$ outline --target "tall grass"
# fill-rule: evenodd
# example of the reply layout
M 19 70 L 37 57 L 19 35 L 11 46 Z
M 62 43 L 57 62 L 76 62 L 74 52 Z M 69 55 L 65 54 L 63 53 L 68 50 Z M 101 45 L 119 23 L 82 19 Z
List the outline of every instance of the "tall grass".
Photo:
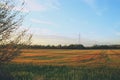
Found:
M 11 78 L 11 80 L 120 80 L 120 68 L 115 67 L 101 66 L 96 67 L 82 66 L 76 67 L 78 66 L 60 66 L 46 65 L 42 66 L 44 65 L 40 65 L 26 64 L 5 64 L 1 66 L 0 67 L 0 71 L 5 74 L 6 72 L 7 74 L 3 76 L 8 77 L 9 77 L 9 79 L 2 77 L 1 76 L 0 80 L 10 80 L 10 76 Z

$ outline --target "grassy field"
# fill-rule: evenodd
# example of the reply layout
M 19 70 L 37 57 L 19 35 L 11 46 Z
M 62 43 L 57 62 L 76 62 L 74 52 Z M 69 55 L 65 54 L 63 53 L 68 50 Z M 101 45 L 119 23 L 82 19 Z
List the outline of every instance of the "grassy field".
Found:
M 39 50 L 23 50 L 21 55 L 15 59 L 14 58 L 13 62 L 22 63 L 31 63 L 35 64 L 48 65 L 70 65 L 74 66 L 87 65 L 95 65 L 93 66 L 98 65 L 105 64 L 111 66 L 120 66 L 119 63 L 120 65 L 120 50 L 66 50 L 62 49 L 64 50 L 58 49 L 59 50 L 55 49 L 54 50 L 52 49 L 43 49 Z
M 62 50 L 58 49 L 52 50 L 54 49 L 41 49 L 39 50 L 23 50 L 21 55 L 14 59 L 11 63 L 2 65 L 0 67 L 0 80 L 120 80 L 120 57 L 120 50 Z

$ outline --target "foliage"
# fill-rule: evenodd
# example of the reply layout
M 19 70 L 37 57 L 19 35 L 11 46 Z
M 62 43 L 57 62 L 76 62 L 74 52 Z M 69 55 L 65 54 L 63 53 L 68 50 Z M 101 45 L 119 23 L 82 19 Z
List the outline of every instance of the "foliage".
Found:
M 3 66 L 2 65 L 2 70 L 6 71 L 12 75 L 14 79 L 15 80 L 119 80 L 120 78 L 119 73 L 120 75 L 120 68 L 115 67 L 101 66 L 95 67 L 79 66 L 80 67 L 74 66 L 57 66 L 53 65 L 55 66 L 49 65 L 41 65 L 25 64 L 7 64 Z
M 0 44 L 2 48 L 0 50 L 0 63 L 8 62 L 10 61 L 15 57 L 21 53 L 20 48 L 22 47 L 18 46 L 15 46 L 20 44 L 22 45 L 29 44 L 32 36 L 26 33 L 27 31 L 28 30 L 18 31 L 20 26 L 23 24 L 22 23 L 24 16 L 21 11 L 22 11 L 24 5 L 24 1 L 22 4 L 21 2 L 21 9 L 19 10 L 15 10 L 15 8 L 16 4 L 17 6 L 16 1 L 12 0 L 0 0 Z
M 57 46 L 53 45 L 30 45 L 32 46 L 27 45 L 23 45 L 23 49 L 120 49 L 120 45 L 96 45 L 90 46 L 88 47 L 81 44 L 71 44 L 69 45 L 55 45 Z M 1 47 L 1 46 L 0 45 L 0 47 Z

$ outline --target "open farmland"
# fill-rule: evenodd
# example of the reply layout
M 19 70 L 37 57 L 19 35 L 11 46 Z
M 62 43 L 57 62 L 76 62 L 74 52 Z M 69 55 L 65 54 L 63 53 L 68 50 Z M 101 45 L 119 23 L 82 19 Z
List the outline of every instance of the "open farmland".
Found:
M 32 49 L 28 49 L 26 50 L 22 50 L 22 54 L 11 62 L 24 63 L 30 63 L 37 64 L 35 63 L 42 65 L 71 65 L 75 66 L 86 65 L 99 65 L 104 64 L 112 66 L 120 66 L 120 50 L 72 50 L 62 49 L 64 50 L 60 49 L 37 49 L 39 50 Z
M 22 50 L 22 54 L 14 59 L 11 63 L 0 66 L 0 74 L 3 76 L 0 76 L 0 79 L 3 80 L 120 80 L 120 57 L 120 50 L 78 50 L 52 49 L 41 49 L 37 50 L 27 49 L 26 50 Z

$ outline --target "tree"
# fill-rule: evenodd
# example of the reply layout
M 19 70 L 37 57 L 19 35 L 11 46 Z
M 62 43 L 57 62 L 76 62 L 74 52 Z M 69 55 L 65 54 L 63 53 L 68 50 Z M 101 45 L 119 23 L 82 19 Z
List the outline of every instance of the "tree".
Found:
M 10 61 L 21 53 L 21 49 L 22 45 L 29 45 L 31 42 L 32 35 L 27 33 L 27 30 L 25 30 L 19 31 L 23 21 L 24 15 L 22 14 L 22 10 L 24 6 L 24 2 L 23 2 L 20 4 L 21 8 L 20 10 L 15 10 L 16 3 L 15 1 L 17 0 L 0 0 L 0 46 L 1 44 L 0 53 L 0 63 L 8 62 Z

